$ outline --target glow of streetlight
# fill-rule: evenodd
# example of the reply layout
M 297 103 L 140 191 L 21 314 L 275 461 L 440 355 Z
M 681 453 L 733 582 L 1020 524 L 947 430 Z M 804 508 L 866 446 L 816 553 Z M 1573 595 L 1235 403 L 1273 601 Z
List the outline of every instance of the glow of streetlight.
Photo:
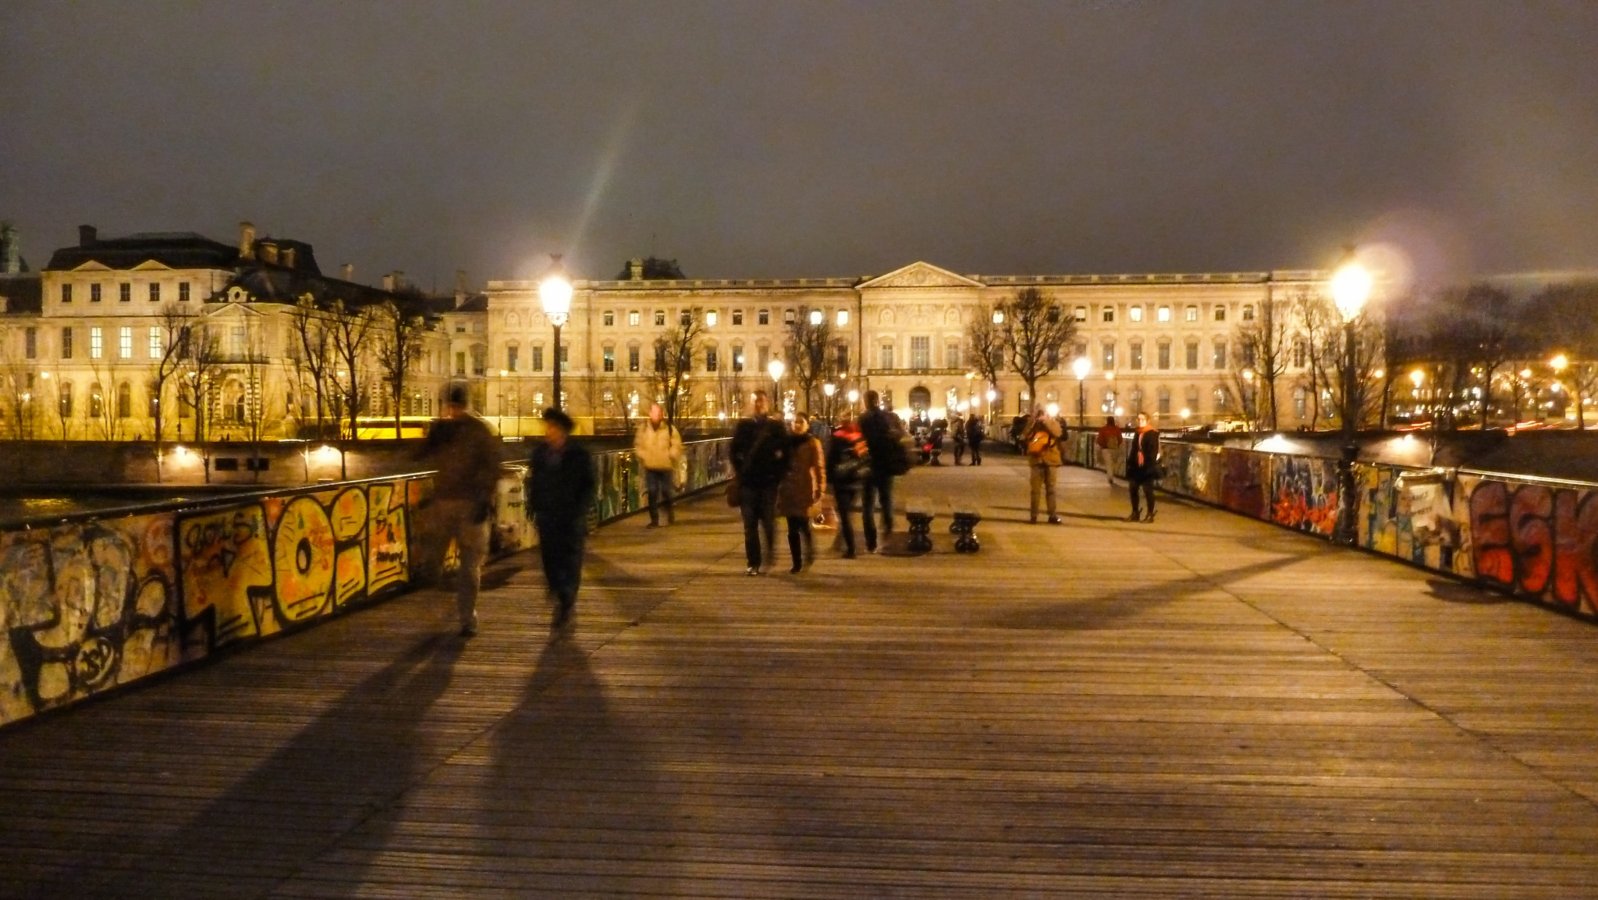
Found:
M 835 394 L 837 389 L 836 385 L 830 382 L 827 382 L 822 385 L 823 394 L 830 400 Z
M 564 326 L 569 316 L 573 292 L 573 288 L 561 262 L 562 254 L 551 254 L 551 264 L 537 287 L 542 310 L 556 327 Z
M 1091 370 L 1091 362 L 1089 358 L 1085 356 L 1080 356 L 1073 361 L 1072 368 L 1076 378 L 1080 381 L 1085 379 Z
M 985 394 L 986 399 L 990 405 L 997 399 L 997 394 L 996 390 L 990 388 Z
M 856 389 L 850 389 L 847 393 L 847 400 L 852 405 L 857 404 L 860 398 L 860 392 Z
M 1058 403 L 1050 402 L 1045 406 L 1045 413 L 1052 418 L 1058 417 L 1059 411 L 1059 407 Z
M 1256 372 L 1250 368 L 1245 368 L 1241 373 L 1243 380 L 1247 383 L 1252 383 Z
M 1335 304 L 1345 323 L 1354 321 L 1361 313 L 1369 298 L 1373 283 L 1373 278 L 1370 272 L 1354 258 L 1353 251 L 1351 247 L 1343 262 L 1332 276 L 1330 287 Z
M 786 367 L 782 360 L 773 358 L 768 364 L 767 370 L 769 375 L 774 382 L 780 382 L 786 370 Z
M 1570 364 L 1567 355 L 1563 353 L 1559 353 L 1550 359 L 1549 364 L 1555 373 L 1560 373 Z
M 992 321 L 994 325 L 1003 324 L 1005 320 L 1005 315 L 1002 309 L 995 309 L 992 315 Z

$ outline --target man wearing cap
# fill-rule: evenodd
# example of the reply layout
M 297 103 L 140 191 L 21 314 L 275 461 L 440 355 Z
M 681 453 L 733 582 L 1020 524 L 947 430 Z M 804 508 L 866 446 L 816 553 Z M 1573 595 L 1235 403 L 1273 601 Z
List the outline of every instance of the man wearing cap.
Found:
M 475 636 L 477 625 L 476 603 L 480 587 L 481 570 L 488 546 L 492 499 L 501 470 L 501 444 L 490 425 L 468 409 L 466 387 L 454 384 L 448 390 L 442 417 L 434 420 L 418 455 L 437 467 L 429 516 L 438 539 L 426 543 L 439 558 L 452 537 L 460 551 L 456 591 L 461 636 Z
M 534 446 L 529 459 L 530 470 L 526 492 L 527 508 L 538 534 L 540 555 L 545 575 L 555 606 L 551 627 L 557 631 L 570 621 L 579 587 L 587 526 L 587 515 L 596 491 L 596 481 L 591 457 L 586 449 L 570 438 L 575 423 L 562 410 L 551 408 L 542 412 L 546 439 Z

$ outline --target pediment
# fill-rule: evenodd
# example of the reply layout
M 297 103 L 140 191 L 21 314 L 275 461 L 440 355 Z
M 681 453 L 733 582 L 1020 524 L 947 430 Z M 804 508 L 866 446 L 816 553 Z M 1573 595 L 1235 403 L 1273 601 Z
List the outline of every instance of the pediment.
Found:
M 171 267 L 152 259 L 141 262 L 132 268 L 132 271 L 174 271 Z
M 862 290 L 876 288 L 967 288 L 983 288 L 983 283 L 923 261 L 916 262 L 869 280 L 858 286 Z
M 70 270 L 74 272 L 108 272 L 113 270 L 109 266 L 94 260 L 89 260 Z

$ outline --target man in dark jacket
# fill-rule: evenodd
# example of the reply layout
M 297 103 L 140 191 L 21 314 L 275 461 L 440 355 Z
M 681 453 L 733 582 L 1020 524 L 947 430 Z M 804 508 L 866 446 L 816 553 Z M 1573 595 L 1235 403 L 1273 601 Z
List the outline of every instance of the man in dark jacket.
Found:
M 753 394 L 751 416 L 740 421 L 735 429 L 730 449 L 730 457 L 739 485 L 739 502 L 744 529 L 747 575 L 754 576 L 763 573 L 761 535 L 764 532 L 766 565 L 770 565 L 774 557 L 776 503 L 778 487 L 786 472 L 788 438 L 781 421 L 770 416 L 769 398 L 763 390 Z
M 978 466 L 982 465 L 981 445 L 986 436 L 985 427 L 979 416 L 974 412 L 965 422 L 966 439 L 971 455 L 971 465 Z
M 587 450 L 569 438 L 575 423 L 561 410 L 551 408 L 544 410 L 545 440 L 534 447 L 529 459 L 530 470 L 527 491 L 527 508 L 538 534 L 540 555 L 546 579 L 555 603 L 551 629 L 560 629 L 569 622 L 579 588 L 588 514 L 595 495 L 596 482 L 592 460 Z
M 864 438 L 871 462 L 870 476 L 862 484 L 862 521 L 867 553 L 876 552 L 878 544 L 878 532 L 873 509 L 879 505 L 881 509 L 882 533 L 890 535 L 893 531 L 892 492 L 895 460 L 903 457 L 906 452 L 900 442 L 904 435 L 904 429 L 897 416 L 880 408 L 880 396 L 876 390 L 868 390 L 863 397 L 867 409 L 859 418 L 859 428 Z
M 461 637 L 473 637 L 477 629 L 476 603 L 480 587 L 481 570 L 489 544 L 489 521 L 494 491 L 502 469 L 500 460 L 501 442 L 487 423 L 468 409 L 466 388 L 460 384 L 449 387 L 442 417 L 433 421 L 418 457 L 437 467 L 432 498 L 427 514 L 430 526 L 423 553 L 428 562 L 423 571 L 436 571 L 452 537 L 459 551 L 456 591 Z
M 1155 499 L 1154 486 L 1159 477 L 1159 432 L 1150 425 L 1147 414 L 1141 412 L 1136 415 L 1136 430 L 1132 439 L 1127 442 L 1126 475 L 1128 481 L 1131 506 L 1130 521 L 1154 522 L 1155 518 Z M 1147 510 L 1146 517 L 1140 514 L 1139 491 L 1146 500 Z

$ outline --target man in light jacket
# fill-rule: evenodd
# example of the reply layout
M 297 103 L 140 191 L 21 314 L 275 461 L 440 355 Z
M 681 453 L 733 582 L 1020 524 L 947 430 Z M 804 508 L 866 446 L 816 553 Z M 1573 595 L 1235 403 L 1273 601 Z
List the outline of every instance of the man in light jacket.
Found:
M 643 471 L 644 482 L 648 501 L 649 528 L 660 526 L 660 509 L 664 508 L 667 524 L 674 524 L 673 499 L 676 475 L 684 454 L 682 436 L 675 426 L 665 421 L 662 407 L 657 403 L 650 406 L 648 418 L 639 428 L 635 436 L 634 451 Z
M 1049 524 L 1061 524 L 1062 520 L 1057 513 L 1056 482 L 1056 470 L 1063 462 L 1060 447 L 1062 429 L 1058 421 L 1039 408 L 1023 429 L 1022 444 L 1028 459 L 1030 474 L 1030 523 L 1038 524 L 1041 500 L 1046 507 Z

